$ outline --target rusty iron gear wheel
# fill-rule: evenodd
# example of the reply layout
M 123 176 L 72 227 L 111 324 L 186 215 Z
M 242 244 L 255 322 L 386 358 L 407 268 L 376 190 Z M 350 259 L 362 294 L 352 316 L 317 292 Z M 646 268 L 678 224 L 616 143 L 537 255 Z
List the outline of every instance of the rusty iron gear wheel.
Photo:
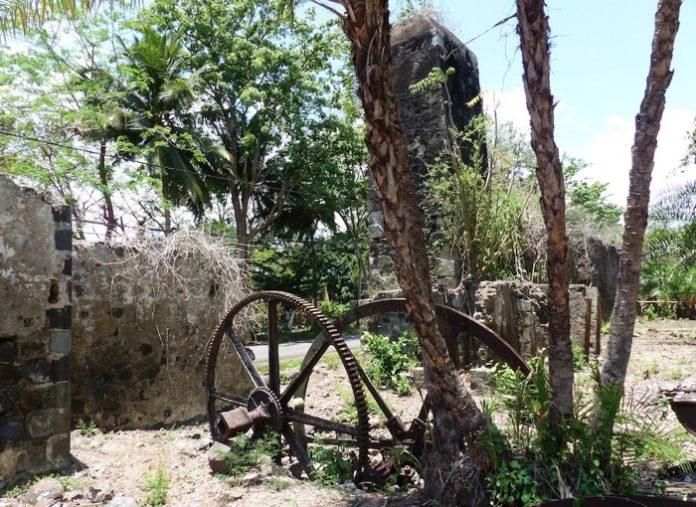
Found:
M 263 406 L 270 416 L 270 420 L 268 423 L 273 430 L 279 432 L 281 431 L 283 420 L 283 411 L 280 400 L 272 390 L 266 387 L 257 387 L 249 395 L 246 409 L 252 411 L 258 407 Z
M 264 291 L 251 294 L 241 300 L 224 316 L 207 344 L 206 351 L 207 362 L 206 385 L 208 404 L 207 409 L 210 426 L 214 439 L 217 439 L 215 423 L 218 413 L 216 402 L 221 401 L 234 406 L 247 406 L 247 398 L 219 392 L 215 384 L 215 375 L 221 345 L 226 336 L 229 339 L 243 365 L 259 392 L 267 390 L 277 398 L 282 415 L 280 425 L 280 430 L 294 455 L 308 467 L 308 457 L 289 423 L 293 421 L 350 435 L 355 440 L 358 451 L 358 464 L 355 478 L 359 480 L 368 462 L 369 430 L 368 410 L 360 375 L 358 363 L 335 325 L 317 308 L 302 298 L 281 291 Z M 288 403 L 299 388 L 305 384 L 319 357 L 302 368 L 297 377 L 281 393 L 279 380 L 277 346 L 269 345 L 270 387 L 265 383 L 254 366 L 244 346 L 234 333 L 234 319 L 245 307 L 257 301 L 265 301 L 269 307 L 269 325 L 276 317 L 270 318 L 277 303 L 285 303 L 306 313 L 317 323 L 324 340 L 328 346 L 333 346 L 344 367 L 354 396 L 357 415 L 357 424 L 353 427 L 306 414 L 288 407 Z M 269 326 L 269 343 L 272 332 Z M 275 360 L 275 373 L 272 365 Z

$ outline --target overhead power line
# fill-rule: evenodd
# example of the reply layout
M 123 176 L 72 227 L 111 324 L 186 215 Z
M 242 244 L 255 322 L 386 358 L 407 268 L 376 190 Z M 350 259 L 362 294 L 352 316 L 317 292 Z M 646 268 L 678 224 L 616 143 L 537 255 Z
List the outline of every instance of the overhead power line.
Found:
M 187 170 L 144 160 L 129 160 L 118 155 L 106 154 L 105 157 L 118 161 L 123 161 L 165 170 L 195 175 L 206 179 L 213 179 L 229 183 L 243 184 L 258 188 L 264 187 L 271 190 L 284 191 L 282 187 L 275 186 L 264 183 L 260 183 L 252 184 L 237 178 L 221 176 L 212 174 L 202 174 Z M 74 146 L 56 141 L 24 135 L 0 129 L 0 135 L 4 135 L 27 141 L 35 142 L 49 146 L 57 147 L 94 155 L 101 156 L 101 152 L 87 148 Z M 303 195 L 319 199 L 323 199 L 329 197 L 328 195 L 291 189 L 285 189 L 286 192 L 298 195 Z

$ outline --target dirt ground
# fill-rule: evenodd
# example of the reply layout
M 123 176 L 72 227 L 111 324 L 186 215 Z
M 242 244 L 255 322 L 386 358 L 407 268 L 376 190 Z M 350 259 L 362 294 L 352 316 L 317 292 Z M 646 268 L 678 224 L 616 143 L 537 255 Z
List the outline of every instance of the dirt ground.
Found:
M 20 485 L 0 496 L 0 507 L 35 505 L 71 507 L 94 505 L 107 505 L 111 507 L 131 507 L 151 503 L 157 473 L 168 479 L 168 483 L 160 489 L 166 492 L 167 506 L 303 506 L 356 506 L 423 505 L 422 497 L 413 492 L 390 495 L 383 492 L 363 492 L 350 485 L 331 487 L 295 479 L 282 467 L 266 467 L 263 471 L 253 470 L 240 477 L 231 478 L 211 475 L 205 454 L 211 442 L 206 423 L 155 430 L 122 431 L 105 433 L 74 430 L 72 436 L 72 454 L 76 462 L 72 469 L 46 481 L 37 489 L 54 487 L 55 491 L 36 501 L 37 486 L 27 491 L 28 485 Z M 638 400 L 675 432 L 679 426 L 673 413 L 658 401 L 661 391 L 685 389 L 696 391 L 696 321 L 639 321 L 637 327 L 629 373 L 627 395 L 628 400 Z M 324 364 L 312 379 L 306 402 L 308 410 L 337 418 L 347 417 L 346 403 L 349 389 L 339 367 Z M 419 394 L 415 389 L 410 397 L 389 396 L 387 402 L 409 422 L 421 406 Z M 669 484 L 669 491 L 696 497 L 695 477 L 687 476 Z M 696 461 L 696 436 L 685 444 Z M 379 423 L 374 415 L 371 423 Z

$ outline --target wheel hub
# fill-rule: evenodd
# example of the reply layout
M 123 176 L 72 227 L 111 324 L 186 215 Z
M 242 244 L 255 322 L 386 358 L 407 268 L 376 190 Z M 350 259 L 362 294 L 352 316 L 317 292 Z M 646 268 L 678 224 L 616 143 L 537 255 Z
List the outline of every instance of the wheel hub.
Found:
M 252 412 L 261 408 L 268 414 L 268 420 L 263 424 L 270 424 L 272 429 L 279 432 L 281 430 L 283 418 L 283 411 L 281 403 L 273 391 L 265 387 L 257 387 L 249 396 L 247 407 L 248 412 Z M 258 429 L 256 424 L 254 429 Z

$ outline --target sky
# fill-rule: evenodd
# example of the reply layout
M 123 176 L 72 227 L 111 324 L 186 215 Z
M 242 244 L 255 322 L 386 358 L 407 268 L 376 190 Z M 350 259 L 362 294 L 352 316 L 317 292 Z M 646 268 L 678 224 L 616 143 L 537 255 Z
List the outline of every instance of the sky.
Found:
M 657 0 L 547 0 L 551 37 L 551 88 L 556 102 L 556 140 L 562 154 L 581 158 L 591 165 L 579 176 L 609 184 L 608 193 L 613 202 L 625 206 L 635 119 L 643 96 L 648 69 Z M 499 119 L 513 122 L 521 129 L 528 131 L 529 121 L 524 98 L 522 70 L 514 19 L 482 35 L 488 29 L 514 12 L 514 0 L 433 0 L 434 9 L 442 14 L 441 22 L 462 40 L 477 56 L 484 103 L 488 110 L 496 106 Z M 673 186 L 696 177 L 696 166 L 678 167 L 687 150 L 687 132 L 693 130 L 696 114 L 696 0 L 685 0 L 682 6 L 672 65 L 674 76 L 668 91 L 655 160 L 652 189 L 653 198 Z

